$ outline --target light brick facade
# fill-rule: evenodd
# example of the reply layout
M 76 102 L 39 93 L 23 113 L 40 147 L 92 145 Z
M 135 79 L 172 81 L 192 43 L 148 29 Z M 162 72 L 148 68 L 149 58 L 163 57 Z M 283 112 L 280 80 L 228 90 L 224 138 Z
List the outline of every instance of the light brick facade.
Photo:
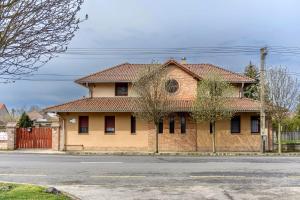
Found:
M 48 108 L 48 111 L 57 112 L 60 117 L 60 129 L 54 128 L 53 141 L 59 141 L 59 145 L 55 145 L 53 149 L 66 150 L 109 151 L 144 151 L 153 152 L 155 149 L 155 129 L 153 124 L 137 119 L 136 124 L 136 133 L 132 134 L 130 130 L 132 110 L 128 104 L 119 100 L 124 99 L 136 98 L 131 86 L 131 82 L 138 68 L 145 66 L 141 64 L 132 64 L 126 63 L 83 78 L 75 81 L 90 89 L 90 98 L 80 100 Z M 241 128 L 240 133 L 236 134 L 231 133 L 230 120 L 216 122 L 216 151 L 229 152 L 243 151 L 246 152 L 259 151 L 260 147 L 260 135 L 251 133 L 251 116 L 258 116 L 258 102 L 243 98 L 242 91 L 244 85 L 255 81 L 248 78 L 208 64 L 196 65 L 181 65 L 175 61 L 171 60 L 164 65 L 168 68 L 168 77 L 177 81 L 179 85 L 179 89 L 174 94 L 170 94 L 170 99 L 182 101 L 193 101 L 197 93 L 197 84 L 201 80 L 201 76 L 211 73 L 220 72 L 234 86 L 233 103 L 233 108 L 240 111 L 239 115 L 241 120 L 240 124 Z M 164 120 L 164 128 L 163 133 L 158 135 L 158 141 L 159 151 L 168 152 L 207 152 L 212 151 L 212 138 L 210 132 L 210 127 L 208 122 L 196 123 L 189 117 L 187 117 L 186 133 L 181 133 L 179 118 L 179 113 L 174 113 L 175 117 L 175 133 L 169 133 L 169 126 L 167 116 Z M 115 97 L 115 82 L 128 82 L 128 97 Z M 105 133 L 104 122 L 105 116 L 115 116 L 115 134 L 110 134 Z M 88 129 L 88 133 L 82 134 L 79 133 L 79 116 L 88 116 L 89 122 Z M 188 116 L 188 111 L 184 113 Z
M 155 135 L 156 131 L 154 125 L 137 119 L 137 130 L 135 134 L 130 134 L 130 121 L 131 113 L 70 113 L 62 116 L 67 128 L 66 133 L 65 150 L 107 151 L 146 151 L 153 152 L 155 149 Z M 187 118 L 187 122 L 186 133 L 181 133 L 179 120 L 179 116 L 175 114 L 175 133 L 169 133 L 169 125 L 167 116 L 164 120 L 163 127 L 164 125 L 163 133 L 159 134 L 159 151 L 164 152 L 208 152 L 212 151 L 212 136 L 211 138 L 209 123 L 195 123 L 191 118 Z M 259 151 L 260 143 L 260 135 L 251 133 L 250 128 L 251 120 L 251 116 L 256 116 L 258 113 L 237 113 L 241 118 L 241 129 L 240 133 L 230 133 L 230 120 L 220 121 L 216 123 L 216 150 L 220 152 L 254 152 Z M 86 134 L 78 134 L 78 116 L 89 116 L 91 130 Z M 113 134 L 106 134 L 104 131 L 104 116 L 111 116 L 114 115 L 116 120 L 116 132 Z M 71 119 L 76 119 L 76 123 L 70 123 Z M 53 133 L 54 139 L 57 135 Z

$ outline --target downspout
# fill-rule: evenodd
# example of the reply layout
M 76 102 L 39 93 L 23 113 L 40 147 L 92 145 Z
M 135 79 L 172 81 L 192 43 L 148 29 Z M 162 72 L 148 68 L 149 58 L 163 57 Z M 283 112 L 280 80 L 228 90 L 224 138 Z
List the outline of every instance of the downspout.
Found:
M 64 142 L 63 151 L 66 151 L 66 139 L 65 126 L 65 120 L 66 119 L 62 118 L 63 119 L 62 123 L 63 123 L 62 127 L 63 131 L 62 129 L 64 136 Z
M 89 98 L 93 98 L 93 91 L 89 85 L 88 81 L 87 83 L 86 81 L 85 85 L 89 90 Z
M 60 128 L 59 126 L 58 133 L 58 142 L 59 140 L 58 145 L 58 151 L 60 151 Z
M 242 84 L 240 94 L 240 98 L 243 98 L 244 96 L 244 82 L 242 82 Z

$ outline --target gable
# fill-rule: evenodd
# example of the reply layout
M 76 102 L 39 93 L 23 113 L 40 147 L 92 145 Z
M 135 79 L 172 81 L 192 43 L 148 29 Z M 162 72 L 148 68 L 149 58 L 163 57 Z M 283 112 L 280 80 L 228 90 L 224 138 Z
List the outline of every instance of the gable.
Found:
M 174 60 L 170 60 L 168 61 L 167 62 L 163 64 L 163 66 L 168 67 L 173 67 L 173 68 L 175 67 L 179 69 L 192 77 L 198 79 L 198 80 L 202 78 L 196 74 L 183 65 L 179 63 Z
M 196 97 L 197 89 L 197 78 L 193 77 L 193 75 L 187 72 L 180 67 L 179 67 L 175 64 L 169 64 L 167 70 L 167 76 L 169 80 L 175 80 L 178 84 L 178 90 L 171 94 L 170 95 L 171 98 L 178 99 L 193 99 Z

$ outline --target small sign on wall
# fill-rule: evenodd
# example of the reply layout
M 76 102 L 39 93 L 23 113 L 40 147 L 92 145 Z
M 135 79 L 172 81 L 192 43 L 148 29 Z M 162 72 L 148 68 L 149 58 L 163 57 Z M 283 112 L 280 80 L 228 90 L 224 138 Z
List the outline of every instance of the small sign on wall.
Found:
M 0 141 L 4 141 L 8 140 L 8 136 L 7 132 L 0 132 Z
M 70 123 L 75 124 L 76 123 L 76 119 L 74 118 L 73 118 L 69 120 Z

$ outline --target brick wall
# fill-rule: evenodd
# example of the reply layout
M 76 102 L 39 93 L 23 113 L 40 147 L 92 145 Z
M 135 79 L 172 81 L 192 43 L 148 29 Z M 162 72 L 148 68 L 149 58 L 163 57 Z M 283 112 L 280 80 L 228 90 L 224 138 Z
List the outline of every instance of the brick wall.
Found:
M 180 124 L 178 115 L 175 115 L 175 132 L 173 133 L 169 133 L 169 122 L 167 116 L 164 120 L 164 124 L 163 122 L 164 128 L 163 133 L 162 133 L 158 135 L 159 147 L 159 151 L 172 152 L 189 152 L 196 151 L 197 147 L 197 139 L 196 128 L 195 123 L 190 119 L 192 118 L 187 118 L 187 126 L 186 133 L 181 133 Z M 149 151 L 154 151 L 155 149 L 155 135 L 156 131 L 154 127 L 154 125 L 149 124 Z
M 185 152 L 183 151 L 190 152 L 196 151 L 203 152 L 212 152 L 212 136 L 210 133 L 209 123 L 207 122 L 197 124 L 197 129 L 195 124 L 191 118 L 188 119 L 187 124 L 187 130 L 186 134 L 180 134 L 180 127 L 179 118 L 180 117 L 176 116 L 175 121 L 175 133 L 170 135 L 169 130 L 169 126 L 167 116 L 164 120 L 164 132 L 161 134 L 159 134 L 159 151 L 166 152 Z M 260 134 L 251 134 L 250 123 L 250 117 L 256 114 L 246 113 L 241 113 L 241 132 L 238 134 L 232 134 L 230 130 L 230 120 L 220 121 L 216 123 L 216 150 L 220 152 L 256 152 L 260 150 Z M 154 125 L 149 124 L 149 151 L 155 151 L 155 132 Z
M 251 134 L 251 123 L 250 119 L 252 115 L 255 115 L 255 113 L 240 113 L 241 121 L 241 133 L 232 134 L 230 130 L 230 120 L 220 121 L 216 123 L 216 150 L 223 152 L 255 152 L 260 150 L 260 134 Z M 212 151 L 212 139 L 211 135 L 209 131 L 209 123 L 198 123 L 198 151 L 209 152 L 207 151 Z

